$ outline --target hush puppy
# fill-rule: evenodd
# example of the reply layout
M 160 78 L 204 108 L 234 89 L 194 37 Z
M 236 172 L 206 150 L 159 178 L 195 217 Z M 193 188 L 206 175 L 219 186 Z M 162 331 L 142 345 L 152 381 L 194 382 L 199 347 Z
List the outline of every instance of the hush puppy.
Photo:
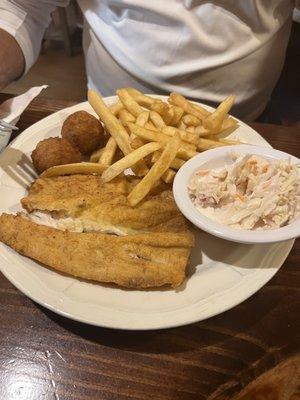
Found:
M 52 137 L 47 139 L 40 141 L 31 155 L 32 160 L 36 171 L 40 174 L 45 170 L 53 166 L 74 163 L 81 162 L 82 156 L 79 150 L 73 146 L 70 142 L 65 139 L 60 138 L 56 137 Z
M 66 139 L 71 143 L 78 148 L 81 153 L 85 155 L 88 155 L 98 148 L 103 145 L 104 137 L 104 130 L 99 120 L 92 115 L 85 111 L 78 111 L 67 117 L 68 118 L 64 121 L 61 132 L 62 137 Z

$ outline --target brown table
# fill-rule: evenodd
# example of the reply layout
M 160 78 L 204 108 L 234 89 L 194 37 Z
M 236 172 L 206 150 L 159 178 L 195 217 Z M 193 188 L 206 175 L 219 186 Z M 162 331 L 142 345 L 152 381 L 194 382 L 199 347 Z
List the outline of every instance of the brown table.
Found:
M 299 240 L 281 269 L 265 287 L 242 304 L 223 314 L 205 321 L 174 329 L 144 332 L 129 332 L 98 328 L 71 321 L 55 314 L 35 304 L 16 289 L 0 274 L 0 399 L 45 400 L 137 399 L 177 400 L 255 400 L 272 399 L 293 400 L 300 399 L 300 383 L 299 322 L 300 245 Z M 300 131 L 295 128 L 287 128 L 273 125 L 252 124 L 275 148 L 300 156 Z M 71 104 L 67 102 L 40 99 L 34 101 L 21 118 L 19 126 L 23 129 L 45 116 Z

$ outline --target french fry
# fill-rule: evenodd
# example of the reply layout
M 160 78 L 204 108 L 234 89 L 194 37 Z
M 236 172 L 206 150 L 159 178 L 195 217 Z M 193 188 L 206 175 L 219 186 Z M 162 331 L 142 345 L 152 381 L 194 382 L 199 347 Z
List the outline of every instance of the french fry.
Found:
M 233 127 L 233 126 L 237 126 L 238 124 L 237 120 L 233 119 L 235 118 L 230 117 L 226 118 L 223 122 L 222 126 L 222 130 L 223 130 Z
M 140 160 L 134 168 L 134 171 L 137 176 L 145 176 L 148 171 L 149 170 L 144 160 Z M 133 150 L 137 149 L 141 147 L 145 144 L 145 141 L 138 137 L 132 133 L 131 133 L 130 137 L 131 143 L 130 141 L 131 147 Z
M 161 148 L 161 144 L 155 142 L 151 142 L 146 144 L 139 148 L 133 151 L 129 154 L 116 162 L 103 172 L 102 176 L 103 182 L 108 182 L 117 176 L 125 170 L 131 167 L 148 155 Z
M 136 176 L 141 177 L 145 176 L 148 173 L 149 169 L 147 165 L 145 160 L 140 160 L 136 165 L 132 167 L 132 169 L 134 172 Z
M 110 106 L 109 105 L 109 109 L 113 115 L 117 116 L 119 112 L 124 108 L 122 103 L 119 101 L 116 102 L 116 103 Z
M 186 131 L 189 133 L 193 133 L 191 134 L 195 133 L 195 127 L 193 126 L 188 126 L 186 129 Z
M 160 132 L 141 127 L 136 124 L 130 123 L 128 125 L 130 132 L 143 139 L 147 141 L 154 141 L 165 144 L 171 139 L 164 135 Z
M 136 119 L 136 121 L 135 121 L 138 126 L 140 126 L 144 127 L 147 122 L 149 118 L 149 111 L 143 111 Z M 136 137 L 137 136 L 132 133 L 130 135 L 131 146 L 132 146 L 132 142 Z M 139 145 L 138 147 L 140 147 Z
M 176 174 L 177 173 L 173 170 L 169 168 L 161 177 L 161 178 L 164 182 L 168 184 L 169 183 L 173 182 L 174 178 Z
M 168 106 L 168 107 L 163 114 L 162 117 L 166 125 L 170 125 L 174 118 L 174 111 L 172 107 Z
M 165 147 L 160 157 L 156 163 L 152 166 L 150 170 L 147 174 L 133 189 L 127 198 L 131 206 L 137 205 L 150 191 L 153 186 L 162 176 L 169 168 L 177 153 L 181 144 L 180 136 L 176 134 Z
M 146 142 L 132 133 L 130 135 L 131 143 L 132 149 L 136 149 L 143 146 Z M 138 166 L 135 171 L 138 176 L 143 176 L 147 173 L 149 169 L 148 169 L 146 160 L 141 160 Z M 143 111 L 137 118 L 136 120 L 136 124 L 143 127 L 147 122 L 149 117 L 149 111 Z
M 166 126 L 165 122 L 164 121 L 160 115 L 160 114 L 155 111 L 150 111 L 150 119 L 157 128 L 160 129 Z
M 201 123 L 200 119 L 199 119 L 193 115 L 189 114 L 187 114 L 182 117 L 182 121 L 189 127 L 189 126 L 193 126 L 195 127 L 201 124 Z
M 144 127 L 147 122 L 148 122 L 149 118 L 149 111 L 144 111 L 140 114 L 139 114 L 136 120 L 136 124 L 139 126 Z
M 233 105 L 235 100 L 235 96 L 234 95 L 230 95 L 221 103 L 219 105 L 214 112 L 207 117 L 203 120 L 203 124 L 204 128 L 206 128 L 210 130 L 213 130 L 220 129 L 225 118 Z
M 131 142 L 131 145 L 133 149 L 137 149 L 145 144 L 145 141 L 139 137 L 135 137 Z
M 126 126 L 127 122 L 135 122 L 136 120 L 136 119 L 128 110 L 124 109 L 122 109 L 119 113 L 119 119 L 122 123 L 122 124 Z
M 233 139 L 223 138 L 218 137 L 215 135 L 210 135 L 212 136 L 208 136 L 204 139 L 208 139 L 215 142 L 216 141 L 223 144 L 223 146 L 233 145 L 246 144 L 248 144 L 241 141 Z
M 172 168 L 177 170 L 181 168 L 182 165 L 184 165 L 185 161 L 181 159 L 176 157 L 172 162 L 170 166 Z M 161 152 L 159 151 L 155 151 L 157 152 L 154 152 L 151 158 L 151 162 L 153 163 L 157 161 L 159 159 Z
M 44 172 L 39 176 L 44 178 L 47 177 L 51 177 L 64 175 L 83 174 L 87 175 L 94 174 L 102 174 L 105 169 L 106 168 L 98 163 L 81 162 L 83 163 L 78 163 L 59 165 L 51 167 L 44 171 Z
M 152 104 L 157 100 L 144 94 L 136 89 L 135 89 L 131 87 L 127 87 L 126 89 L 129 94 L 134 98 L 136 102 L 142 106 L 147 107 L 145 108 L 150 108 L 151 104 Z
M 201 137 L 203 136 L 207 136 L 211 135 L 211 131 L 205 128 L 201 125 L 200 125 L 196 127 L 195 126 L 195 130 L 194 133 Z
M 174 118 L 174 111 L 172 107 L 168 104 L 160 100 L 157 100 L 151 105 L 150 110 L 156 112 L 161 116 L 163 120 L 166 125 L 170 125 Z
M 237 125 L 235 126 L 230 127 L 232 128 L 224 129 L 224 130 L 222 129 L 218 132 L 217 133 L 213 132 L 212 133 L 210 136 L 214 136 L 214 140 L 219 140 L 220 138 L 224 139 L 225 138 L 235 131 L 238 127 Z
M 215 136 L 214 140 L 217 138 L 224 138 L 233 132 L 238 128 L 238 124 L 237 121 L 230 117 L 226 119 L 223 122 L 221 128 L 220 126 L 214 129 L 207 129 L 202 126 L 201 127 L 197 127 L 196 126 L 195 131 L 200 133 L 199 136 L 204 136 L 210 138 L 210 136 Z
M 224 143 L 217 141 L 209 139 L 200 138 L 198 142 L 197 148 L 202 151 L 218 147 L 224 146 Z
M 105 148 L 105 147 L 103 148 L 99 148 L 101 149 L 96 150 L 91 154 L 90 159 L 90 160 L 88 161 L 93 162 L 97 163 L 99 159 Z
M 198 108 L 195 108 L 192 103 L 191 103 L 183 96 L 178 93 L 174 92 L 172 92 L 169 97 L 169 103 L 180 107 L 188 114 L 190 114 L 196 117 L 201 121 L 207 116 Z
M 180 147 L 180 148 L 177 155 L 180 158 L 186 160 L 188 160 L 198 154 L 198 152 L 196 150 L 183 148 L 184 147 Z
M 193 107 L 201 113 L 202 113 L 204 117 L 206 117 L 210 115 L 212 113 L 206 109 L 198 104 L 192 103 L 190 103 Z
M 129 130 L 137 136 L 141 137 L 143 139 L 149 141 L 155 141 L 160 143 L 167 144 L 171 140 L 170 136 L 174 136 L 175 135 L 166 135 L 159 131 L 153 131 L 146 128 L 140 127 L 135 124 L 131 123 L 128 123 Z M 181 143 L 181 148 L 184 148 L 190 150 L 195 150 L 197 145 L 185 142 L 184 142 Z M 176 134 L 178 133 L 176 130 Z
M 114 138 L 111 136 L 108 141 L 100 157 L 99 158 L 98 163 L 106 167 L 112 164 L 113 159 L 117 149 L 117 144 Z
M 151 162 L 154 163 L 158 160 L 161 154 L 162 153 L 158 151 L 154 151 L 156 152 L 153 152 L 151 159 Z
M 137 117 L 136 122 L 136 124 L 139 126 L 144 127 L 147 122 L 149 118 L 149 111 L 144 111 Z M 141 146 L 135 147 L 133 147 L 132 143 L 133 141 L 136 137 L 137 136 L 132 133 L 130 135 L 131 142 L 131 146 L 134 148 L 137 148 Z M 142 141 L 139 137 L 138 140 L 142 142 Z
M 143 110 L 142 108 L 136 101 L 128 92 L 126 89 L 118 89 L 116 92 L 119 98 L 123 105 L 130 113 L 136 117 L 138 117 L 139 114 L 143 112 Z
M 169 136 L 174 136 L 175 132 L 179 133 L 181 140 L 192 144 L 197 144 L 199 139 L 198 135 L 194 134 L 195 133 L 190 133 L 184 130 L 181 130 L 177 128 L 169 126 L 165 126 L 167 127 L 162 128 L 162 133 L 163 133 Z
M 132 123 L 128 123 L 128 126 L 131 132 L 137 136 L 147 141 L 153 141 L 161 143 L 164 147 L 169 143 L 172 138 L 162 133 L 157 131 L 153 131 L 142 127 L 137 126 L 137 125 Z M 196 150 L 196 146 L 186 142 L 182 143 L 178 152 L 178 157 L 187 160 L 197 154 Z
M 106 128 L 106 129 L 115 140 L 122 152 L 126 155 L 130 153 L 132 149 L 131 148 L 129 140 L 129 136 L 126 130 L 121 123 L 111 112 L 105 104 L 102 99 L 100 95 L 96 92 L 92 90 L 88 90 L 88 100 L 90 104 L 103 122 Z
M 185 123 L 181 120 L 178 125 L 178 129 L 182 130 L 186 130 L 187 127 Z
M 238 124 L 236 120 L 231 117 L 229 117 L 223 121 L 222 126 L 219 133 L 221 133 L 224 135 L 228 135 L 234 131 L 234 130 L 238 128 Z
M 150 109 L 151 111 L 155 111 L 157 113 L 161 115 L 159 116 L 163 116 L 164 114 L 168 109 L 168 104 L 162 101 L 162 100 L 157 99 L 151 104 Z
M 146 122 L 145 127 L 146 128 L 151 130 L 158 131 L 158 127 L 157 129 L 154 124 L 150 121 L 148 122 Z
M 184 110 L 181 108 L 177 106 L 173 105 L 171 105 L 172 110 L 173 108 L 174 114 L 173 118 L 169 125 L 177 127 L 182 117 L 184 113 Z
M 184 164 L 185 162 L 186 161 L 179 158 L 175 158 L 172 162 L 170 166 L 172 168 L 177 170 L 181 168 Z
M 225 145 L 236 145 L 243 144 L 243 142 L 238 140 L 228 139 L 226 138 L 222 139 L 218 138 L 218 141 L 224 144 Z

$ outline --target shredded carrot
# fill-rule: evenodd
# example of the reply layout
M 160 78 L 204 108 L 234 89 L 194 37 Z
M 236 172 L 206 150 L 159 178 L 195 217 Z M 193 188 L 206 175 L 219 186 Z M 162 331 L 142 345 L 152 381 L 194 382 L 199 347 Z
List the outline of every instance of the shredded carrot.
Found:
M 200 170 L 196 172 L 196 175 L 200 176 L 204 176 L 208 174 L 209 172 L 209 170 Z
M 238 199 L 243 202 L 245 202 L 245 197 L 241 195 L 238 193 L 236 193 L 236 197 L 235 195 L 236 199 Z
M 262 172 L 267 172 L 269 167 L 267 164 L 262 167 Z

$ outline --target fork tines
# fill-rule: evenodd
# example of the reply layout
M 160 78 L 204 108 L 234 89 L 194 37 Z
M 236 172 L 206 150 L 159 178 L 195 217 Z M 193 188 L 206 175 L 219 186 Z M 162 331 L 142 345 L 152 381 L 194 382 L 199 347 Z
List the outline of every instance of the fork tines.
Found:
M 2 131 L 6 131 L 17 130 L 18 128 L 16 126 L 6 122 L 4 120 L 0 119 L 0 130 Z

